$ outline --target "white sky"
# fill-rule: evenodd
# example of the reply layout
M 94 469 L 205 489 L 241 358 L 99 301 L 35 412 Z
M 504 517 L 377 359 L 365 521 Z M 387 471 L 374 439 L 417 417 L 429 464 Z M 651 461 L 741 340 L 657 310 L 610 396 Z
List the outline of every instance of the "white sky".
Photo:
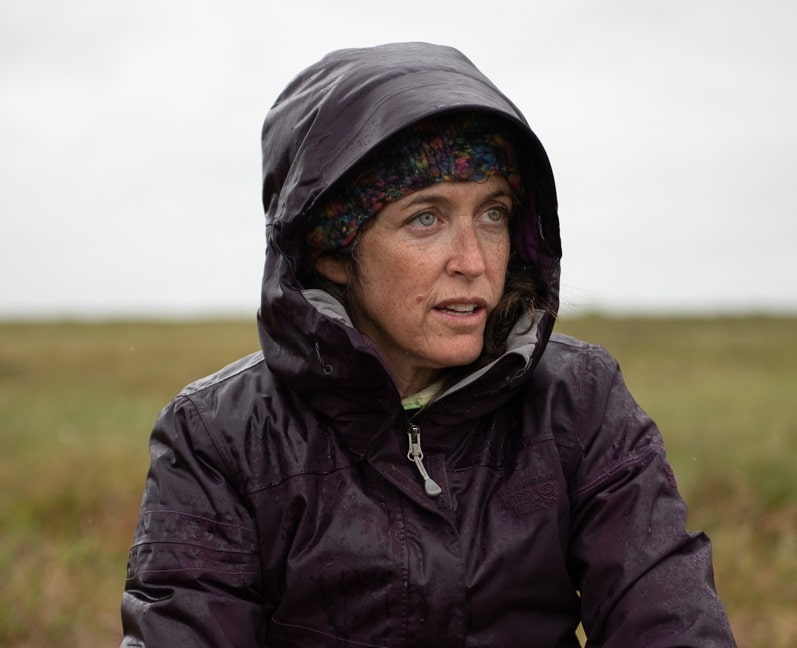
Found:
M 405 40 L 424 40 L 456 46 L 469 56 L 524 112 L 549 153 L 558 183 L 563 243 L 563 306 L 568 310 L 712 312 L 797 311 L 797 127 L 797 3 L 792 0 L 621 0 L 406 1 L 385 3 L 368 0 L 244 0 L 229 2 L 202 0 L 2 0 L 0 18 L 0 316 L 253 315 L 258 305 L 263 248 L 259 147 L 260 125 L 274 98 L 298 71 L 332 49 Z

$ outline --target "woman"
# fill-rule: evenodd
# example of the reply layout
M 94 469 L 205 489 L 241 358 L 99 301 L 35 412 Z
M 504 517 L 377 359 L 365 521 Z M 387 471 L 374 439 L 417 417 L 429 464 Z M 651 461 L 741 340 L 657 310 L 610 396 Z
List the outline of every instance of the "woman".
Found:
M 553 176 L 545 152 L 519 112 L 459 51 L 423 43 L 334 52 L 300 74 L 278 98 L 263 128 L 263 197 L 267 219 L 267 249 L 259 323 L 262 351 L 186 388 L 161 414 L 151 438 L 151 467 L 131 555 L 122 609 L 126 646 L 578 646 L 575 630 L 581 621 L 592 646 L 732 646 L 734 642 L 713 585 L 709 540 L 685 531 L 686 507 L 678 494 L 657 429 L 628 394 L 615 362 L 602 349 L 551 333 L 557 309 L 560 247 Z

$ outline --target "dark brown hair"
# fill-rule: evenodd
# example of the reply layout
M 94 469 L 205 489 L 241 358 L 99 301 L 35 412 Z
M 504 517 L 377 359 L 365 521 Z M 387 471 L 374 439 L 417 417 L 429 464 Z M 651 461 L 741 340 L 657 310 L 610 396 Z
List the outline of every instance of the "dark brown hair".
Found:
M 512 253 L 508 265 L 503 296 L 488 318 L 484 334 L 484 344 L 481 356 L 477 361 L 477 365 L 484 365 L 499 357 L 505 352 L 508 336 L 523 313 L 551 312 L 546 296 L 547 292 L 537 267 L 523 263 L 516 253 Z

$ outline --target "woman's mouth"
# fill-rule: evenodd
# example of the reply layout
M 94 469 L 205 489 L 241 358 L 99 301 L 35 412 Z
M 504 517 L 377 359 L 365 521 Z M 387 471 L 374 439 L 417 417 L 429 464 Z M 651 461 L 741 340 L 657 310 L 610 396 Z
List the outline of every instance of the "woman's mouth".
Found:
M 446 303 L 435 307 L 435 310 L 444 313 L 456 316 L 469 316 L 475 314 L 484 307 L 478 303 L 467 302 L 459 303 L 453 302 L 451 303 Z

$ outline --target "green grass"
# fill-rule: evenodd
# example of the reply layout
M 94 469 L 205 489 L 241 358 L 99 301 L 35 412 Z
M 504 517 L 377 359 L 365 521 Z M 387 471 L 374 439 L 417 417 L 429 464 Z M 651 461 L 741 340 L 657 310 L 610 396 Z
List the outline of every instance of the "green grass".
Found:
M 0 646 L 117 645 L 120 639 L 119 606 L 126 560 L 146 471 L 148 433 L 160 408 L 186 383 L 259 347 L 253 322 L 58 324 L 0 324 L 0 568 Z M 797 644 L 797 439 L 797 318 L 617 319 L 583 317 L 562 320 L 557 329 L 605 345 L 618 358 L 631 391 L 661 427 L 681 489 L 690 506 L 689 527 L 706 530 L 714 541 L 716 577 L 740 646 L 783 647 Z
M 258 348 L 254 323 L 120 324 L 101 325 L 57 324 L 27 325 L 0 325 L 0 488 L 4 494 L 0 502 L 0 570 L 4 581 L 0 591 L 0 646 L 118 645 L 120 640 L 119 601 L 123 584 L 127 552 L 134 528 L 148 461 L 147 444 L 150 429 L 159 410 L 186 382 L 213 371 L 226 362 Z

